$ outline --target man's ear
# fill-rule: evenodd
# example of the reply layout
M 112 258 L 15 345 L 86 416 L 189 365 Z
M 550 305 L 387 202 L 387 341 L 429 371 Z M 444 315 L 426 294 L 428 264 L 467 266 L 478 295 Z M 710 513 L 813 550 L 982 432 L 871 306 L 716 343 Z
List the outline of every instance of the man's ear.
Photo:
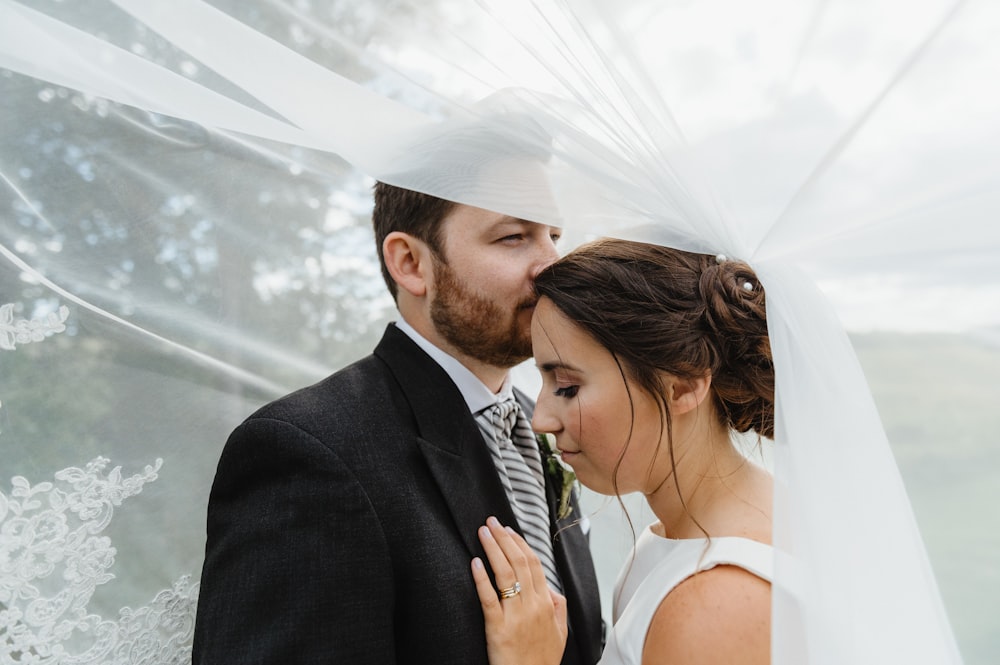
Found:
M 672 378 L 669 385 L 670 409 L 672 415 L 677 416 L 694 410 L 708 397 L 711 384 L 711 375 L 707 373 L 702 377 L 697 377 L 689 379 Z
M 387 269 L 399 288 L 417 298 L 426 295 L 429 283 L 433 276 L 430 248 L 422 241 L 411 235 L 397 231 L 388 234 L 383 242 L 383 259 Z

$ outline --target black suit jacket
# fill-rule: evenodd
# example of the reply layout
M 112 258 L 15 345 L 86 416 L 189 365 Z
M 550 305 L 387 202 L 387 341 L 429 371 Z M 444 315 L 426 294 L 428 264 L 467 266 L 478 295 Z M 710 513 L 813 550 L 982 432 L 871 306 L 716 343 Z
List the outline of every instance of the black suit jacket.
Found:
M 443 369 L 397 328 L 390 326 L 373 354 L 318 383 L 263 407 L 233 431 L 221 457 L 208 508 L 208 536 L 194 639 L 194 664 L 305 663 L 366 663 L 487 664 L 483 619 L 469 568 L 472 556 L 484 556 L 476 532 L 490 514 L 518 528 L 480 432 L 460 393 Z M 586 538 L 576 526 L 559 532 L 553 547 L 569 605 L 570 633 L 564 664 L 592 664 L 600 658 L 602 630 L 597 585 Z M 555 500 L 555 489 L 549 486 L 550 506 Z

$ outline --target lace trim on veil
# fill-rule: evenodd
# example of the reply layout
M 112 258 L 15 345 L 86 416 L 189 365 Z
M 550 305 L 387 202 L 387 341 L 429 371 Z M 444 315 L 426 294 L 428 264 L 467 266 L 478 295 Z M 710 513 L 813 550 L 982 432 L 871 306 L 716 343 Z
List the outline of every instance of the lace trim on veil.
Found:
M 190 662 L 190 643 L 193 633 L 198 587 L 187 575 L 176 580 L 171 588 L 161 591 L 147 606 L 121 608 L 117 619 L 107 619 L 87 609 L 97 588 L 112 582 L 116 551 L 110 538 L 102 535 L 125 500 L 139 494 L 145 485 L 156 480 L 162 459 L 131 476 L 124 476 L 120 466 L 108 469 L 109 459 L 98 457 L 81 468 L 73 467 L 56 472 L 53 480 L 33 484 L 21 476 L 12 477 L 10 494 L 0 493 L 0 649 L 6 662 L 30 662 L 44 664 L 110 663 L 119 664 Z

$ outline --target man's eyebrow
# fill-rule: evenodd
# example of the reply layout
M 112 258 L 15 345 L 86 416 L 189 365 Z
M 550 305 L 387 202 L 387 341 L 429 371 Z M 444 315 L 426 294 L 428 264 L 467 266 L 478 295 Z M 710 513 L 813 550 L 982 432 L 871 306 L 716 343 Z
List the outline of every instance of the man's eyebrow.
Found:
M 504 224 L 517 224 L 521 225 L 526 224 L 533 223 L 527 220 L 513 216 L 505 215 L 497 220 L 496 223 L 497 225 Z
M 507 223 L 511 224 L 530 225 L 545 227 L 549 227 L 555 229 L 562 230 L 562 227 L 552 225 L 551 223 L 547 222 L 534 221 L 529 219 L 521 218 L 510 215 L 503 215 L 495 221 L 495 224 L 503 224 Z

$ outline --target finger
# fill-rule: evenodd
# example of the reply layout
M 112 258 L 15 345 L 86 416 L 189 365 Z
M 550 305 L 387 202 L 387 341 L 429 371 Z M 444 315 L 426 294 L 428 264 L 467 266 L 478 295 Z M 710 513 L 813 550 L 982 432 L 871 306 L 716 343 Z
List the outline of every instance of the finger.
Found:
M 472 573 L 485 620 L 489 623 L 503 621 L 503 611 L 495 589 L 480 558 L 476 557 L 472 561 Z
M 528 547 L 526 552 L 521 548 L 512 536 L 509 527 L 504 528 L 496 518 L 492 517 L 486 521 L 491 534 L 503 552 L 513 572 L 516 581 L 520 583 L 523 591 L 535 592 L 529 561 L 529 557 L 535 556 Z
M 498 590 L 512 586 L 517 581 L 516 574 L 503 550 L 494 537 L 493 532 L 488 526 L 480 527 L 478 532 L 479 538 L 494 574 Z
M 524 538 L 509 527 L 505 527 L 508 534 L 517 545 L 525 559 L 528 565 L 526 579 L 530 579 L 534 592 L 539 594 L 546 595 L 549 589 L 545 574 L 539 558 Z M 514 572 L 521 574 L 519 570 Z
M 560 633 L 565 638 L 568 634 L 567 602 L 564 596 L 549 588 L 549 592 L 556 614 L 556 618 Z

